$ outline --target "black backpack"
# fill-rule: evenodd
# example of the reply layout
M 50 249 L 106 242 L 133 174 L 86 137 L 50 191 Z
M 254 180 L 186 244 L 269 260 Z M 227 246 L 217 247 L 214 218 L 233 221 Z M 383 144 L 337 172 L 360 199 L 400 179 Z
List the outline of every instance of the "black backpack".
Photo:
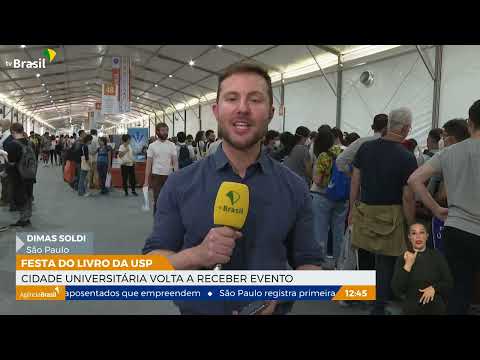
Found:
M 429 156 L 429 157 L 433 157 L 434 155 L 435 154 L 431 151 L 427 149 L 425 150 L 424 150 L 423 154 Z
M 36 180 L 37 166 L 38 165 L 35 152 L 30 144 L 26 145 L 19 141 L 15 140 L 22 148 L 22 155 L 20 159 L 17 163 L 17 168 L 22 179 L 27 180 Z
M 187 145 L 182 145 L 180 146 L 179 157 L 179 168 L 183 168 L 193 163 L 193 161 L 191 158 L 189 150 Z
M 80 150 L 80 145 L 81 145 L 79 141 L 76 141 L 75 143 L 71 145 L 71 147 L 67 149 L 66 153 L 65 158 L 66 161 L 70 160 L 71 161 L 75 161 L 75 156 Z

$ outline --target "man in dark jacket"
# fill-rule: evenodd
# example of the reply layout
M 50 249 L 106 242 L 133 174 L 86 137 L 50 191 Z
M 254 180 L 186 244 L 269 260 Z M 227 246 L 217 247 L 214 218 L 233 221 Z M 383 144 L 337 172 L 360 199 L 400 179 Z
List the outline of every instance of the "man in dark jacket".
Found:
M 12 184 L 12 192 L 14 201 L 20 212 L 20 218 L 16 223 L 11 225 L 23 227 L 31 225 L 30 220 L 32 213 L 33 184 L 35 183 L 35 179 L 23 179 L 18 169 L 18 165 L 22 159 L 23 153 L 22 146 L 30 147 L 31 146 L 28 140 L 24 136 L 24 131 L 23 126 L 19 123 L 13 123 L 10 130 L 12 134 L 13 140 L 6 145 L 4 143 L 4 147 L 8 154 L 9 167 L 7 168 L 9 184 Z

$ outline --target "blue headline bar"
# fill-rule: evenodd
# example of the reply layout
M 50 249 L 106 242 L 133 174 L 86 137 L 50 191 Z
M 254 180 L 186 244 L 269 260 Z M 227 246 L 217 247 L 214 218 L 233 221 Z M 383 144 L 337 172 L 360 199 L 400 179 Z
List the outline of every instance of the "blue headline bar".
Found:
M 187 301 L 199 301 L 212 300 L 231 301 L 246 300 L 250 301 L 259 300 L 331 300 L 337 293 L 341 286 L 66 286 L 66 301 L 85 300 L 167 300 L 174 301 L 178 300 Z

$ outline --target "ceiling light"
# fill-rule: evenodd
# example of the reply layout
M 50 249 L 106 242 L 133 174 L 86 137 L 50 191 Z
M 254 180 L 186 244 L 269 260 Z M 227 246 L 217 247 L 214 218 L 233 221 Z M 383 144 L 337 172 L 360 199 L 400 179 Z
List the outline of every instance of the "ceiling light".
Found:
M 171 74 L 170 73 L 169 78 L 173 78 L 173 75 Z
M 49 93 L 49 90 L 47 88 L 46 93 Z
M 20 48 L 26 48 L 26 45 L 20 45 Z
M 53 103 L 53 100 L 51 100 L 51 103 Z
M 224 46 L 222 45 L 217 45 L 218 48 L 222 48 Z
M 40 84 L 43 86 L 45 86 L 45 83 Z
M 40 76 L 39 72 L 38 74 L 37 72 L 36 77 L 39 78 Z
M 139 100 L 139 97 L 137 95 L 136 99 Z
M 158 84 L 153 85 L 156 87 L 158 87 Z
M 190 66 L 194 66 L 195 64 L 196 63 L 192 60 L 190 60 L 189 63 Z

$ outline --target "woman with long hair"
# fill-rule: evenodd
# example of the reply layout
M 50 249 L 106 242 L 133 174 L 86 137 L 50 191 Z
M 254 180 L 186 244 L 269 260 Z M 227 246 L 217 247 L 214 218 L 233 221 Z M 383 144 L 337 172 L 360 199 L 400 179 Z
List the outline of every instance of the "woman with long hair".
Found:
M 326 195 L 329 182 L 331 178 L 334 162 L 342 150 L 340 146 L 335 143 L 335 137 L 331 130 L 323 128 L 318 131 L 313 147 L 316 158 L 313 173 L 313 183 L 311 187 L 312 203 L 314 218 L 314 236 L 316 240 L 321 246 L 323 254 L 323 258 L 326 259 L 329 234 L 331 228 L 333 247 L 333 257 L 335 262 L 338 260 L 345 233 L 345 223 L 348 207 L 347 205 L 348 201 L 331 201 Z
M 195 154 L 197 158 L 197 160 L 200 160 L 205 157 L 205 153 L 204 151 L 206 138 L 205 133 L 204 131 L 198 131 L 195 137 L 194 142 L 196 145 L 195 150 Z

